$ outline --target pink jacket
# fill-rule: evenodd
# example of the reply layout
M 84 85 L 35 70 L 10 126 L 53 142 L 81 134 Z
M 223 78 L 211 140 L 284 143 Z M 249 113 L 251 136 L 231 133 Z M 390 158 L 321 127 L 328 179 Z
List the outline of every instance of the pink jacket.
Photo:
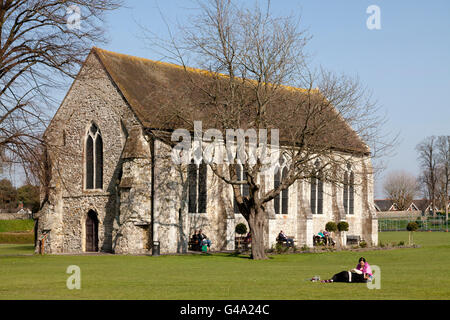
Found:
M 357 265 L 356 269 L 362 271 L 364 273 L 366 273 L 372 276 L 373 275 L 372 272 L 370 265 L 366 262 L 364 265 L 364 268 L 361 268 L 360 264 Z

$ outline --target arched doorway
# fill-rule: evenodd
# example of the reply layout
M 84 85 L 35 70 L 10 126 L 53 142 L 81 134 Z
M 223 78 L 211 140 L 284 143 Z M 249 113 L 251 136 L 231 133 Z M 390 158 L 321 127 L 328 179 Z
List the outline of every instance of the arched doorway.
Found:
M 86 247 L 85 251 L 88 252 L 97 252 L 98 250 L 98 222 L 97 215 L 94 211 L 90 210 L 87 215 L 86 220 Z

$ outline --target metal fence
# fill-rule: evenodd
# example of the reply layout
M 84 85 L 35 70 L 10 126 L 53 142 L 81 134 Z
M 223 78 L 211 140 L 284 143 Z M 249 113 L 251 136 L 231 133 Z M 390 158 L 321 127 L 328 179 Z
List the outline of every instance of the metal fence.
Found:
M 378 232 L 389 231 L 407 231 L 407 226 L 409 222 L 416 222 L 420 228 L 416 231 L 447 231 L 447 226 L 445 216 L 441 216 L 433 217 L 429 217 L 407 218 L 406 217 L 400 218 L 378 218 Z

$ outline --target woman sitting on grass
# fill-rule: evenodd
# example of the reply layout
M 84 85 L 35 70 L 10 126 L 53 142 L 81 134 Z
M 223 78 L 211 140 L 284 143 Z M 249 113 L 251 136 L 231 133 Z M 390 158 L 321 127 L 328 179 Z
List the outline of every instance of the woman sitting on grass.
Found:
M 364 283 L 372 280 L 373 276 L 372 271 L 370 265 L 366 262 L 365 258 L 361 257 L 358 264 L 355 269 L 348 271 L 343 271 L 334 275 L 331 279 L 320 281 L 323 283 L 342 282 L 351 283 L 349 282 L 358 283 Z

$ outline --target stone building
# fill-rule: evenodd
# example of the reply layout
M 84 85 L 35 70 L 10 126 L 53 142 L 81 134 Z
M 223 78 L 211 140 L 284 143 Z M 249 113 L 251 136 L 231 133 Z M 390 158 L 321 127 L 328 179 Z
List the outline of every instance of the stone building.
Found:
M 46 237 L 44 250 L 48 253 L 78 253 L 92 251 L 113 252 L 117 254 L 134 254 L 147 253 L 153 241 L 160 241 L 162 253 L 186 252 L 189 238 L 195 230 L 202 229 L 212 241 L 214 250 L 234 250 L 235 225 L 246 220 L 234 209 L 232 188 L 219 180 L 205 164 L 195 168 L 195 193 L 189 192 L 189 168 L 179 169 L 171 160 L 171 147 L 151 134 L 151 130 L 158 127 L 158 112 L 154 107 L 163 99 L 170 99 L 177 86 L 178 80 L 182 71 L 179 66 L 128 56 L 93 48 L 46 131 L 49 183 L 43 194 L 45 205 L 37 216 L 39 237 Z M 281 228 L 286 234 L 296 237 L 297 245 L 313 246 L 313 235 L 323 229 L 326 222 L 346 220 L 350 227 L 348 234 L 359 235 L 370 243 L 377 244 L 377 223 L 373 206 L 373 187 L 371 161 L 366 151 L 357 156 L 352 155 L 352 163 L 346 175 L 348 189 L 327 183 L 299 181 L 292 185 L 275 205 L 271 204 L 265 234 L 265 246 L 272 247 Z

